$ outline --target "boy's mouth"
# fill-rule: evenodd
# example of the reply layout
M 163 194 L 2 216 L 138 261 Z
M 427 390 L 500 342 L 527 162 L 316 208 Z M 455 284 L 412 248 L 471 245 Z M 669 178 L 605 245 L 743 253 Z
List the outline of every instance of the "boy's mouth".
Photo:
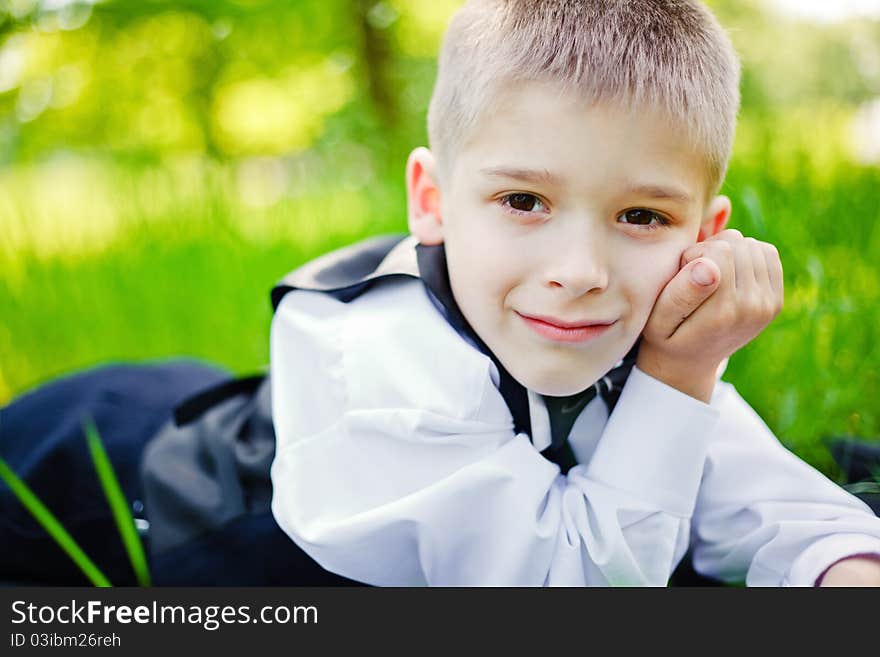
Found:
M 583 342 L 598 337 L 614 324 L 617 320 L 580 320 L 570 321 L 548 316 L 536 315 L 527 315 L 517 312 L 517 313 L 531 329 L 543 337 L 560 342 Z

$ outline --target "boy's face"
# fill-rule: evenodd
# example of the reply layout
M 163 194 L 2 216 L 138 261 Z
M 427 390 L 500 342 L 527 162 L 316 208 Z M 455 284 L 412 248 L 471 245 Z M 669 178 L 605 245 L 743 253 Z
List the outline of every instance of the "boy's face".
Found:
M 431 154 L 423 148 L 413 152 L 407 169 L 411 231 L 422 244 L 444 243 L 453 294 L 468 322 L 519 383 L 539 393 L 558 396 L 572 394 L 591 386 L 631 348 L 643 329 L 659 293 L 678 271 L 681 251 L 721 227 L 730 205 L 721 197 L 704 207 L 707 190 L 704 163 L 688 146 L 683 137 L 650 111 L 628 114 L 611 106 L 586 107 L 577 96 L 561 95 L 555 86 L 530 81 L 508 89 L 500 100 L 500 110 L 485 118 L 458 152 L 442 190 L 436 187 Z M 563 330 L 550 326 L 554 321 L 581 324 L 600 323 L 592 328 Z M 543 317 L 546 323 L 526 318 Z

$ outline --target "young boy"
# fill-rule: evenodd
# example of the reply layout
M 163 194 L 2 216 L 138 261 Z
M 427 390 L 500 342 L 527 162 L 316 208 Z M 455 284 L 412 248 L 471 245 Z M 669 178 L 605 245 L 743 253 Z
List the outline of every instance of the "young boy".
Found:
M 738 63 L 729 41 L 710 13 L 695 1 L 631 0 L 532 1 L 471 0 L 453 18 L 445 38 L 428 119 L 431 150 L 417 148 L 406 165 L 410 238 L 382 244 L 376 266 L 335 285 L 310 285 L 335 266 L 325 259 L 291 276 L 277 294 L 271 341 L 272 413 L 277 444 L 272 470 L 272 512 L 284 531 L 325 569 L 360 582 L 385 585 L 664 585 L 690 546 L 696 571 L 724 580 L 757 585 L 880 585 L 880 521 L 866 506 L 785 450 L 730 384 L 717 380 L 727 358 L 763 330 L 783 306 L 782 270 L 775 247 L 725 229 L 731 212 L 729 199 L 717 195 L 729 157 L 738 105 Z
M 782 306 L 782 273 L 776 249 L 726 229 L 731 203 L 716 194 L 728 160 L 737 107 L 738 64 L 729 43 L 709 12 L 691 0 L 474 1 L 458 12 L 446 35 L 428 121 L 432 150 L 415 149 L 406 167 L 411 235 L 374 238 L 322 257 L 291 273 L 272 293 L 271 375 L 231 380 L 229 373 L 191 361 L 105 367 L 50 382 L 0 409 L 0 457 L 25 479 L 115 585 L 136 583 L 96 478 L 80 427 L 84 415 L 96 422 L 146 544 L 154 584 L 315 585 L 362 583 L 385 585 L 665 585 L 689 548 L 697 571 L 713 578 L 757 585 L 880 585 L 880 521 L 866 506 L 785 450 L 730 384 L 717 381 L 727 357 L 761 331 Z M 0 488 L 0 583 L 82 584 L 82 576 L 6 487 Z

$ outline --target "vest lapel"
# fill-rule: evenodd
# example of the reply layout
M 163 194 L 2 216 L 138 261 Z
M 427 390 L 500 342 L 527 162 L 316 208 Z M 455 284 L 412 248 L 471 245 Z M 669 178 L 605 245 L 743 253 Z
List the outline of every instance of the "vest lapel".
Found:
M 348 302 L 361 294 L 379 279 L 397 277 L 420 278 L 413 247 L 418 243 L 412 236 L 391 235 L 368 239 L 326 254 L 306 263 L 283 278 L 281 282 L 272 289 L 271 296 L 272 306 L 275 311 L 287 292 L 297 289 L 325 292 L 344 302 Z

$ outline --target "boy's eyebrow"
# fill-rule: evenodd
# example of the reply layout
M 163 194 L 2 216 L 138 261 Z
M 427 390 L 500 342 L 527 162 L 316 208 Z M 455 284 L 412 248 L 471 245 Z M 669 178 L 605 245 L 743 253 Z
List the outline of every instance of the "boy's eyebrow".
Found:
M 677 188 L 651 184 L 643 184 L 641 185 L 631 185 L 624 190 L 625 194 L 635 195 L 657 199 L 668 199 L 688 204 L 692 202 L 693 198 L 686 192 Z
M 514 167 L 494 167 L 484 168 L 479 171 L 483 174 L 494 177 L 501 177 L 519 180 L 525 182 L 538 184 L 542 183 L 547 184 L 557 184 L 560 180 L 546 169 L 539 170 Z

